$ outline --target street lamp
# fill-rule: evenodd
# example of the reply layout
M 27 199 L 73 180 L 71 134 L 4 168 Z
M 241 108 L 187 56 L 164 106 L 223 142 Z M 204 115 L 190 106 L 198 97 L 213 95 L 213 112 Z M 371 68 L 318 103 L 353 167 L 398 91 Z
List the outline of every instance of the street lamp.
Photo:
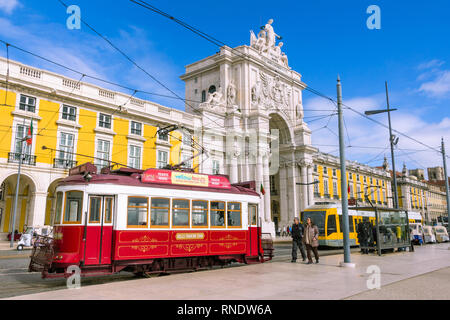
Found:
M 393 171 L 394 194 L 394 207 L 398 209 L 399 207 L 398 200 L 397 185 L 396 170 L 395 165 L 394 150 L 394 146 L 397 145 L 399 138 L 392 134 L 391 118 L 390 113 L 391 111 L 395 111 L 398 109 L 390 109 L 389 103 L 388 88 L 387 82 L 385 82 L 386 91 L 387 109 L 385 110 L 373 110 L 367 111 L 366 110 L 365 115 L 372 115 L 387 112 L 388 116 L 389 132 L 389 137 L 391 152 L 392 167 Z

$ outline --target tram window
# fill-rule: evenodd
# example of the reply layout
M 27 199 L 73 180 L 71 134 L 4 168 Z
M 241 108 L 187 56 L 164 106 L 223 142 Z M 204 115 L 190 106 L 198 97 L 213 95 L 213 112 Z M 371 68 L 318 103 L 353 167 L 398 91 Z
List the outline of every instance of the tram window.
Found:
M 127 227 L 147 227 L 148 205 L 148 198 L 144 197 L 128 197 L 127 223 Z
M 321 236 L 325 235 L 325 216 L 326 212 L 324 211 L 304 211 L 301 216 L 303 221 L 303 225 L 306 226 L 306 222 L 307 218 L 311 218 L 314 224 L 318 227 L 319 231 L 319 236 Z
M 189 227 L 189 213 L 190 209 L 189 200 L 179 199 L 173 199 L 172 202 L 172 225 L 175 227 Z
M 249 205 L 249 225 L 257 225 L 257 205 Z
M 349 232 L 356 232 L 354 231 L 353 216 L 350 216 L 348 217 L 349 221 Z M 339 216 L 340 231 L 342 234 L 343 230 L 342 215 Z
M 82 204 L 83 192 L 79 191 L 67 191 L 66 194 L 65 212 L 64 217 L 64 223 L 81 223 L 81 216 Z
M 100 222 L 101 204 L 101 197 L 90 197 L 89 219 L 89 222 L 92 223 L 98 223 Z
M 333 233 L 336 233 L 337 231 L 336 219 L 336 215 L 334 214 L 330 215 L 329 215 L 327 219 L 327 236 Z
M 194 200 L 196 201 L 192 201 L 192 226 L 195 227 L 208 227 L 207 216 L 208 218 L 208 203 L 207 201 L 199 200 Z
M 152 198 L 151 201 L 151 227 L 169 227 L 169 215 L 170 203 L 169 199 L 165 198 Z
M 230 227 L 241 227 L 242 223 L 241 222 L 241 203 L 235 202 L 228 202 L 227 207 L 227 226 Z
M 63 200 L 63 192 L 57 192 L 56 209 L 55 215 L 55 219 L 54 223 L 57 224 L 61 223 L 62 202 Z
M 225 206 L 224 202 L 218 201 L 211 201 L 210 206 L 211 206 L 210 211 L 211 227 L 225 227 Z
M 106 198 L 105 199 L 105 203 L 104 218 L 104 222 L 107 223 L 111 223 L 112 221 L 113 200 L 113 198 L 109 197 L 108 197 Z

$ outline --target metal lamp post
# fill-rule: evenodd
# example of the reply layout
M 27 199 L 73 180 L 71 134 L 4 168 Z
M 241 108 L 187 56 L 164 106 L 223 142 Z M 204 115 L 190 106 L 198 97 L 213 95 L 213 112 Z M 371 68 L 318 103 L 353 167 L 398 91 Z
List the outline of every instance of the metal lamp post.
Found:
M 391 152 L 391 156 L 393 173 L 394 195 L 394 206 L 397 210 L 399 207 L 398 194 L 397 185 L 396 170 L 395 166 L 394 147 L 398 142 L 398 138 L 394 137 L 396 136 L 392 134 L 391 117 L 390 114 L 391 111 L 395 111 L 398 109 L 391 109 L 389 103 L 388 87 L 387 82 L 385 82 L 386 92 L 387 105 L 387 109 L 385 110 L 375 110 L 367 111 L 366 110 L 365 115 L 372 115 L 387 112 L 388 116 L 389 132 L 389 136 Z

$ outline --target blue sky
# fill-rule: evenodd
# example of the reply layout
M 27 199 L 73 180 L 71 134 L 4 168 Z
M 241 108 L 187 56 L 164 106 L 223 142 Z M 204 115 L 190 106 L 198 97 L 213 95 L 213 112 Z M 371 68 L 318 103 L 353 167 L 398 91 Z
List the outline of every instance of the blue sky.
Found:
M 275 31 L 283 36 L 284 48 L 291 67 L 302 74 L 304 81 L 313 88 L 334 97 L 337 73 L 342 78 L 344 103 L 361 111 L 385 107 L 384 81 L 389 81 L 391 105 L 400 109 L 393 114 L 393 127 L 434 147 L 439 145 L 442 135 L 450 146 L 450 21 L 450 1 L 434 0 L 430 2 L 398 0 L 394 1 L 366 0 L 330 1 L 265 1 L 157 1 L 148 2 L 232 46 L 249 44 L 249 30 L 256 30 L 269 19 L 273 17 Z M 78 30 L 66 29 L 67 14 L 64 7 L 56 0 L 37 1 L 25 0 L 0 0 L 0 39 L 4 40 L 84 72 L 134 87 L 161 94 L 169 93 L 132 65 L 85 26 Z M 127 0 L 111 1 L 65 1 L 68 5 L 75 4 L 80 7 L 82 17 L 179 95 L 184 96 L 184 86 L 179 77 L 184 71 L 184 66 L 219 51 L 217 47 L 169 20 L 140 7 Z M 345 115 L 348 132 L 347 145 L 356 146 L 347 148 L 347 158 L 379 166 L 385 153 L 389 157 L 387 130 L 346 110 Z M 441 165 L 439 153 L 426 151 L 412 153 L 404 150 L 425 150 L 423 146 L 401 137 L 398 146 L 397 166 L 400 170 L 404 161 L 409 168 Z M 313 143 L 323 151 L 337 154 L 337 147 L 326 147 L 321 145 L 336 145 L 336 117 L 332 117 L 326 129 L 327 119 L 311 122 Z M 65 74 L 74 78 L 78 76 L 11 49 L 11 59 Z M 370 30 L 366 27 L 367 7 L 374 4 L 381 8 L 381 30 Z M 305 110 L 328 109 L 333 105 L 305 91 L 303 102 Z M 183 110 L 183 103 L 174 99 L 140 95 L 140 97 Z M 316 111 L 305 111 L 305 117 L 327 113 Z M 386 123 L 385 115 L 376 115 L 375 119 Z M 5 56 L 4 46 L 0 51 L 0 55 Z M 358 146 L 376 147 L 369 150 Z

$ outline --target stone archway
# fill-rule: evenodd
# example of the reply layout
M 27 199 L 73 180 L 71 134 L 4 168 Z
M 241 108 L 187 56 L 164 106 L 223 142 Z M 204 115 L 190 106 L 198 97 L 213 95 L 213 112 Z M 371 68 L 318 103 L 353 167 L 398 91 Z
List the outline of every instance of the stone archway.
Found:
M 11 174 L 4 179 L 1 183 L 4 183 L 4 188 L 2 198 L 0 201 L 0 206 L 2 209 L 2 215 L 0 223 L 0 233 L 8 233 L 15 230 L 22 232 L 25 226 L 30 225 L 33 219 L 32 214 L 33 213 L 34 201 L 36 190 L 36 185 L 32 178 L 25 174 L 21 174 L 20 180 L 18 197 L 17 202 L 16 218 L 13 229 L 12 224 L 12 220 L 14 211 L 14 207 L 17 179 L 17 174 Z
M 56 200 L 55 191 L 58 184 L 58 182 L 62 180 L 62 177 L 61 179 L 57 179 L 52 182 L 49 186 L 47 192 L 45 215 L 44 225 L 48 225 L 52 226 L 54 225 L 55 213 L 55 208 Z
M 296 214 L 297 209 L 296 200 L 297 196 L 296 192 L 297 188 L 295 184 L 296 178 L 296 172 L 295 159 L 293 147 L 293 135 L 286 119 L 281 115 L 277 113 L 273 113 L 269 115 L 269 128 L 271 131 L 272 137 L 278 135 L 278 139 L 271 140 L 270 149 L 272 162 L 270 165 L 271 170 L 269 175 L 270 189 L 271 219 L 276 223 L 275 230 L 282 228 L 288 225 Z M 278 153 L 278 170 L 275 170 L 273 161 L 275 153 Z

